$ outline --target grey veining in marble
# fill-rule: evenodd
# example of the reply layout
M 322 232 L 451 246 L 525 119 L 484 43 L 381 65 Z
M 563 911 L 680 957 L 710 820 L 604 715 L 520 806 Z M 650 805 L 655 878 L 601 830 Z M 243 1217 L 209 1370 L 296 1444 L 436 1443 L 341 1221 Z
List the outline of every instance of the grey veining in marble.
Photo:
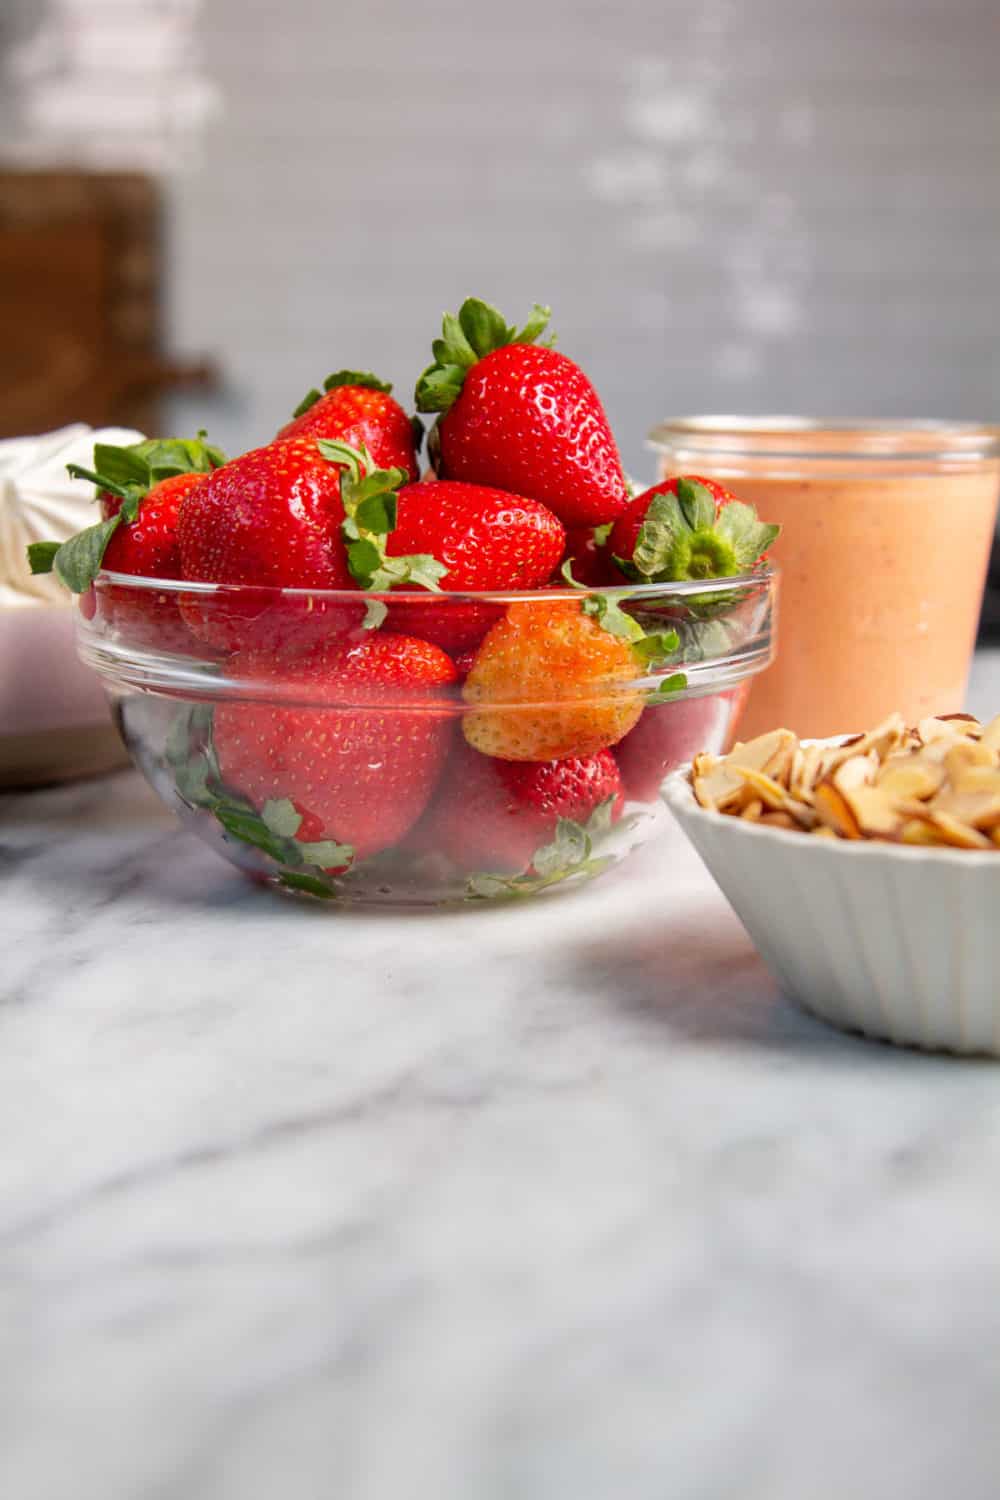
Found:
M 424 1500 L 729 1500 L 994 1500 L 1000 1456 L 1000 1069 L 892 1050 L 828 1031 L 783 1000 L 727 907 L 677 832 L 623 873 L 572 897 L 533 907 L 427 916 L 339 914 L 303 908 L 250 887 L 171 822 L 135 774 L 0 800 L 3 945 L 0 949 L 0 1493 L 22 1500 Z M 984 711 L 1000 694 L 997 665 L 978 664 L 972 701 Z

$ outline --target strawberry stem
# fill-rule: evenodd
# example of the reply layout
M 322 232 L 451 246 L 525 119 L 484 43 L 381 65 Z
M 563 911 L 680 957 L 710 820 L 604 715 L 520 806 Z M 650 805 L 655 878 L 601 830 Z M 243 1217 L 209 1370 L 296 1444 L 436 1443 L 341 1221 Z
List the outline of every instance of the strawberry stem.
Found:
M 404 583 L 440 592 L 439 581 L 447 572 L 446 566 L 428 553 L 389 558 L 386 551 L 386 539 L 396 527 L 398 504 L 398 488 L 409 481 L 406 471 L 398 468 L 379 470 L 365 444 L 356 449 L 340 440 L 317 440 L 317 447 L 323 457 L 341 467 L 341 498 L 345 514 L 340 533 L 346 546 L 348 566 L 352 576 L 362 589 L 380 592 Z M 368 611 L 365 620 L 366 628 L 374 628 L 381 623 L 377 612 Z
M 548 325 L 551 313 L 549 308 L 535 304 L 529 317 L 521 329 L 508 325 L 500 312 L 493 306 L 477 298 L 467 298 L 457 314 L 445 313 L 442 322 L 442 336 L 432 343 L 434 361 L 418 379 L 415 395 L 417 410 L 423 412 L 445 412 L 452 406 L 460 393 L 467 373 L 480 359 L 500 348 L 513 344 L 532 344 L 537 342 Z M 555 341 L 553 335 L 548 341 L 550 346 Z

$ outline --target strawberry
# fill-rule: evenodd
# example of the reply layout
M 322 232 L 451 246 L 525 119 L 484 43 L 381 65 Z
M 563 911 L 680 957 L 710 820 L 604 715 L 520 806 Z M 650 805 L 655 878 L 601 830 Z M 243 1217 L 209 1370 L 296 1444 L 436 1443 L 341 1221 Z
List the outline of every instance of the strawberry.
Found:
M 182 576 L 192 581 L 245 585 L 238 594 L 200 595 L 193 591 L 182 600 L 182 611 L 194 634 L 224 649 L 289 642 L 359 621 L 361 609 L 331 610 L 310 598 L 276 600 L 272 591 L 277 588 L 354 589 L 340 528 L 346 516 L 341 493 L 341 467 L 322 456 L 315 441 L 302 437 L 250 451 L 215 471 L 181 506 L 178 529 Z
M 278 432 L 276 442 L 304 438 L 341 440 L 355 448 L 366 447 L 377 466 L 383 469 L 400 468 L 412 481 L 418 478 L 417 454 L 423 437 L 423 427 L 416 419 L 412 422 L 400 404 L 391 397 L 392 386 L 368 372 L 340 371 L 327 377 L 323 384 L 323 393 L 313 388 L 294 411 L 293 418 Z
M 187 495 L 208 480 L 203 472 L 177 475 L 159 481 L 147 491 L 131 524 L 121 525 L 111 534 L 103 555 L 102 567 L 111 571 L 175 580 L 181 576 L 177 528 L 180 505 Z M 102 510 L 107 510 L 109 518 L 120 513 L 123 499 L 105 493 L 102 497 Z
M 609 631 L 586 607 L 591 601 L 563 600 L 508 605 L 505 616 L 491 627 L 466 678 L 462 692 L 470 708 L 462 723 L 466 740 L 482 753 L 512 761 L 540 761 L 588 755 L 616 743 L 634 726 L 643 710 L 645 695 L 634 683 L 644 673 L 633 642 Z
M 417 411 L 440 413 L 432 438 L 436 472 L 440 477 L 500 488 L 541 501 L 568 526 L 592 526 L 615 519 L 628 503 L 628 492 L 618 452 L 605 413 L 593 387 L 578 365 L 550 347 L 535 344 L 549 322 L 549 310 L 537 306 L 521 331 L 507 325 L 496 309 L 476 299 L 466 299 L 457 316 L 445 314 L 441 338 L 433 344 L 435 362 L 421 375 L 416 388 Z
M 567 530 L 564 562 L 570 562 L 573 578 L 581 584 L 596 588 L 621 582 L 621 575 L 610 559 L 606 546 L 607 539 L 612 529 L 610 523 L 600 527 L 574 527 Z
M 446 758 L 451 731 L 447 700 L 447 687 L 456 680 L 455 668 L 445 653 L 430 643 L 380 630 L 351 643 L 333 638 L 314 643 L 297 656 L 251 649 L 232 657 L 229 672 L 234 679 L 252 683 L 256 692 L 273 688 L 271 700 L 221 701 L 215 711 L 212 735 L 222 781 L 266 815 L 268 804 L 291 802 L 298 817 L 293 837 L 305 845 L 329 840 L 348 848 L 334 869 L 399 842 L 423 811 Z
M 612 798 L 611 821 L 619 819 L 624 801 L 616 759 L 607 749 L 592 755 L 538 763 L 505 761 L 483 756 L 460 741 L 449 758 L 435 798 L 412 838 L 410 846 L 445 856 L 465 871 L 522 872 L 530 867 L 535 851 L 553 837 L 559 817 L 584 823 L 598 805 Z
M 651 801 L 657 798 L 666 775 L 704 749 L 720 752 L 727 747 L 749 690 L 749 683 L 711 696 L 668 702 L 647 709 L 637 724 L 615 748 L 626 795 L 632 800 Z
M 539 502 L 496 489 L 457 482 L 432 480 L 400 488 L 395 527 L 386 540 L 388 557 L 426 551 L 445 566 L 439 586 L 444 591 L 533 589 L 547 582 L 564 552 L 564 530 L 559 520 Z M 487 604 L 425 604 L 410 603 L 390 608 L 390 628 L 405 628 L 458 654 L 479 642 L 503 609 Z
M 181 569 L 177 534 L 180 505 L 189 494 L 207 483 L 208 475 L 225 462 L 225 454 L 203 441 L 203 433 L 197 439 L 145 440 L 127 448 L 95 443 L 93 470 L 70 464 L 72 477 L 89 479 L 96 485 L 103 519 L 62 544 L 42 543 L 30 550 L 33 571 L 46 571 L 53 566 L 70 588 L 87 597 L 91 619 L 99 606 L 106 623 L 128 635 L 132 643 L 172 650 L 189 651 L 191 643 L 172 596 L 103 584 L 98 601 L 91 588 L 99 569 L 167 580 L 180 579 Z
M 671 582 L 728 577 L 752 571 L 780 532 L 780 527 L 759 522 L 754 507 L 738 501 L 718 483 L 693 476 L 679 476 L 668 479 L 639 495 L 616 521 L 606 546 L 617 568 L 628 578 L 640 582 Z

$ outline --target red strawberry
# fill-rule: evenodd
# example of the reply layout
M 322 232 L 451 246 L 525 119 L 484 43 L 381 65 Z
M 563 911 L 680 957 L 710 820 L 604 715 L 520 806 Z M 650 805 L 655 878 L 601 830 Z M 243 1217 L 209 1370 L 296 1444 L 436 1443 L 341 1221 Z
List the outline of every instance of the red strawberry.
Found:
M 327 377 L 323 385 L 324 394 L 315 389 L 311 390 L 296 409 L 292 420 L 278 432 L 277 441 L 301 438 L 341 440 L 355 448 L 366 447 L 378 468 L 401 468 L 413 481 L 418 478 L 417 454 L 423 434 L 420 422 L 412 422 L 400 404 L 391 397 L 392 386 L 367 372 L 340 371 Z
M 217 470 L 181 506 L 178 531 L 183 578 L 195 581 L 249 586 L 236 595 L 186 595 L 181 607 L 192 630 L 201 638 L 228 650 L 244 645 L 278 645 L 359 620 L 361 609 L 331 612 L 308 596 L 300 600 L 277 599 L 272 592 L 276 588 L 354 589 L 340 528 L 345 516 L 341 493 L 341 467 L 323 457 L 313 439 L 294 439 L 246 453 Z
M 457 677 L 452 661 L 437 647 L 412 637 L 377 631 L 352 644 L 332 639 L 315 643 L 297 657 L 254 650 L 238 653 L 230 662 L 231 677 L 275 690 L 270 701 L 221 702 L 214 712 L 213 739 L 223 781 L 262 811 L 268 801 L 290 800 L 303 819 L 294 836 L 304 844 L 328 840 L 351 846 L 358 860 L 399 842 L 423 811 L 443 765 L 451 735 L 447 688 Z
M 568 530 L 566 536 L 566 548 L 564 560 L 571 564 L 572 576 L 578 583 L 591 587 L 601 587 L 621 583 L 621 575 L 610 560 L 605 544 L 611 528 L 607 525 L 600 527 L 575 527 Z
M 117 527 L 109 539 L 102 560 L 102 567 L 107 570 L 173 580 L 181 578 L 180 555 L 177 536 L 178 515 L 181 503 L 186 496 L 208 480 L 204 473 L 189 473 L 164 479 L 153 485 L 141 501 L 134 522 Z M 106 507 L 111 516 L 119 513 L 123 500 L 106 494 L 102 496 L 102 511 Z
M 628 493 L 617 449 L 599 397 L 579 366 L 565 356 L 535 343 L 548 324 L 548 310 L 537 306 L 523 330 L 508 326 L 497 310 L 476 299 L 467 299 L 457 317 L 446 313 L 441 337 L 433 346 L 435 361 L 421 376 L 415 393 L 418 411 L 441 413 L 435 431 L 435 467 L 440 477 L 501 488 L 542 502 L 569 526 L 596 525 L 614 519 L 627 505 Z
M 627 578 L 642 582 L 673 582 L 733 576 L 753 570 L 781 528 L 759 522 L 754 508 L 739 501 L 718 483 L 692 476 L 675 476 L 638 495 L 615 523 L 605 547 Z
M 612 821 L 619 819 L 624 801 L 616 759 L 607 749 L 591 755 L 546 762 L 506 762 L 486 757 L 459 742 L 448 761 L 438 793 L 410 843 L 421 851 L 443 854 L 465 871 L 521 872 L 528 868 L 537 849 L 551 839 L 559 817 L 584 823 L 599 804 L 613 797 Z
M 539 502 L 500 490 L 450 481 L 427 481 L 399 489 L 396 525 L 385 541 L 389 558 L 411 553 L 429 553 L 446 567 L 439 585 L 444 591 L 533 589 L 547 582 L 563 554 L 565 532 L 559 520 Z M 486 604 L 409 603 L 390 607 L 390 628 L 406 629 L 459 654 L 479 642 L 503 609 Z
M 151 439 L 126 447 L 95 443 L 93 470 L 70 464 L 69 471 L 74 477 L 90 479 L 97 487 L 103 519 L 62 545 L 42 544 L 30 559 L 35 572 L 54 567 L 70 588 L 88 598 L 89 619 L 100 609 L 104 624 L 118 630 L 133 644 L 186 653 L 193 646 L 172 594 L 102 583 L 99 593 L 91 589 L 99 569 L 167 580 L 179 580 L 181 571 L 177 532 L 180 506 L 186 497 L 207 482 L 209 472 L 226 461 L 222 451 L 203 442 L 203 433 L 196 440 Z
M 748 683 L 712 696 L 688 699 L 648 706 L 637 724 L 616 746 L 616 754 L 626 795 L 630 800 L 649 801 L 656 799 L 667 775 L 703 750 L 719 753 L 728 747 L 749 689 Z

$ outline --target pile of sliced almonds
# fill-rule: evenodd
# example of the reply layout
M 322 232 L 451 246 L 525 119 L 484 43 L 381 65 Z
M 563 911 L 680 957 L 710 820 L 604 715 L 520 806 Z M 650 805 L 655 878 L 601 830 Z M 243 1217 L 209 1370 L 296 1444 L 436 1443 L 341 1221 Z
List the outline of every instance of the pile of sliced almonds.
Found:
M 695 757 L 692 772 L 693 793 L 702 807 L 756 822 L 826 838 L 864 839 L 1000 851 L 1000 716 L 985 726 L 966 714 L 926 719 L 909 729 L 897 713 L 871 731 L 834 745 L 801 744 L 793 732 L 781 728 L 744 744 L 739 742 L 725 759 L 705 754 Z

